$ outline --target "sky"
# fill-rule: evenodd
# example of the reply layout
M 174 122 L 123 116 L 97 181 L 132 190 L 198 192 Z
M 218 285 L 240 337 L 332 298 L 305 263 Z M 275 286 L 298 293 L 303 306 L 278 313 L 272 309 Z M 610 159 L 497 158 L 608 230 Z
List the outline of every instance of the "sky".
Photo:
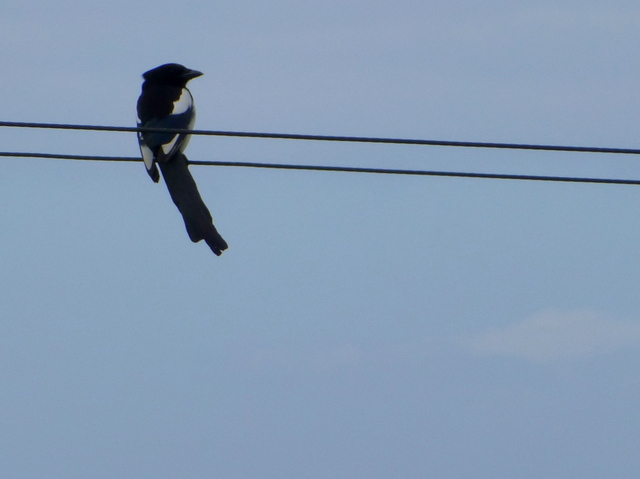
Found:
M 219 259 L 203 243 L 192 244 L 164 185 L 151 182 L 142 164 L 0 157 L 0 474 L 11 478 L 420 478 L 629 478 L 640 468 L 640 254 L 640 188 L 629 186 L 401 176 L 192 166 L 191 170 L 229 248 Z M 521 0 L 269 1 L 28 0 L 3 4 L 0 19 L 3 73 L 0 121 L 133 126 L 142 72 L 172 61 L 206 73 L 189 84 L 198 108 L 198 129 L 639 148 L 640 4 L 630 1 Z M 640 169 L 636 156 L 267 140 L 196 136 L 185 153 L 191 159 L 639 179 Z M 0 128 L 0 150 L 116 156 L 139 156 L 135 134 Z

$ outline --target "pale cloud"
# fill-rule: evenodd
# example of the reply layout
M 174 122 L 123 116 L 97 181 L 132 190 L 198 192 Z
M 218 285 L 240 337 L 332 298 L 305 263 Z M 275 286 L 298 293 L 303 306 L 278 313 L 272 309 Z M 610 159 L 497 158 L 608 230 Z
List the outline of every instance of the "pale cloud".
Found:
M 492 329 L 463 340 L 463 344 L 474 354 L 482 356 L 511 356 L 537 362 L 548 362 L 562 360 L 577 360 L 626 349 L 640 347 L 640 322 L 614 320 L 590 311 L 549 311 L 534 315 L 522 321 L 511 324 L 501 328 Z

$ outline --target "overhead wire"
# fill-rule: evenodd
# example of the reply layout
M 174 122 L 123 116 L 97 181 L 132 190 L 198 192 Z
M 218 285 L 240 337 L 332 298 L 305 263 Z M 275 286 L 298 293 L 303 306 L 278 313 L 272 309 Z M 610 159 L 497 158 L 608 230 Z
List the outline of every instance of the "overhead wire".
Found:
M 272 163 L 227 161 L 188 160 L 190 165 L 205 166 L 235 167 L 292 170 L 381 174 L 422 176 L 493 179 L 580 183 L 630 185 L 640 185 L 640 180 L 608 178 L 597 178 L 562 176 L 486 173 L 443 171 L 399 169 L 354 167 Z M 141 162 L 141 157 L 123 157 L 84 155 L 75 155 L 40 153 L 14 152 L 0 152 L 0 157 L 14 157 L 94 161 Z
M 123 132 L 135 132 L 185 134 L 207 136 L 214 136 L 295 140 L 366 143 L 416 145 L 453 147 L 505 149 L 550 151 L 640 155 L 640 149 L 626 148 L 594 147 L 557 145 L 487 142 L 436 140 L 397 138 L 301 134 L 250 132 L 213 130 L 197 130 L 139 127 L 129 127 L 90 125 L 0 121 L 0 127 L 76 130 L 86 131 Z
M 0 121 L 0 127 L 54 129 L 84 131 L 125 132 L 129 133 L 152 132 L 214 136 L 319 141 L 419 145 L 451 147 L 486 148 L 549 151 L 640 155 L 640 149 L 530 144 L 456 141 L 393 138 L 267 133 L 208 130 L 196 130 L 138 127 L 129 127 L 49 123 Z M 566 176 L 533 175 L 422 170 L 358 167 L 331 166 L 229 161 L 190 161 L 190 165 L 260 168 L 294 170 L 424 176 L 540 181 L 603 184 L 640 185 L 640 180 L 609 178 L 597 178 Z M 19 157 L 89 161 L 138 162 L 142 159 L 137 157 L 104 156 L 22 152 L 0 152 L 0 157 Z

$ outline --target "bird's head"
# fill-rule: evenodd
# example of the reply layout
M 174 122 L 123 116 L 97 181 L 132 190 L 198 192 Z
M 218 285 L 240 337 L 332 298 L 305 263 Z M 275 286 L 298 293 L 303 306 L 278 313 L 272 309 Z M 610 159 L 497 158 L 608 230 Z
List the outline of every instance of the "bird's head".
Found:
M 176 86 L 185 86 L 188 81 L 199 76 L 203 75 L 203 73 L 199 71 L 187 68 L 182 65 L 174 63 L 168 63 L 155 68 L 144 73 L 143 77 L 147 82 L 160 84 L 164 84 Z

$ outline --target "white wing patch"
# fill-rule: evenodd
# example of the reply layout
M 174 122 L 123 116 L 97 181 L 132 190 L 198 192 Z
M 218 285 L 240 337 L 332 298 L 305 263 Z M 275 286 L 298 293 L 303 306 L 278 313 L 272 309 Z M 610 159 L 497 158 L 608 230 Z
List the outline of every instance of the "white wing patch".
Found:
M 169 156 L 173 152 L 177 142 L 181 137 L 181 135 L 176 135 L 170 142 L 162 145 L 162 149 L 165 155 Z M 182 141 L 179 147 L 179 151 L 183 153 L 185 149 L 189 142 L 191 135 L 185 135 L 182 137 Z
M 180 97 L 173 104 L 173 109 L 170 115 L 181 115 L 186 113 L 191 109 L 189 125 L 185 129 L 192 129 L 195 123 L 195 108 L 193 105 L 193 99 L 188 89 L 183 88 Z M 166 156 L 170 156 L 178 150 L 183 152 L 189 141 L 191 135 L 174 135 L 169 142 L 159 145 Z M 145 165 L 150 171 L 156 159 L 154 157 L 153 151 L 140 140 L 140 148 Z M 138 124 L 142 123 L 138 117 Z
M 148 171 L 153 167 L 154 161 L 154 157 L 153 153 L 150 148 L 149 148 L 145 145 L 141 143 L 140 144 L 140 148 L 144 163 Z
M 185 113 L 188 109 L 192 109 L 190 121 L 186 129 L 193 129 L 195 122 L 195 108 L 192 97 L 188 89 L 182 89 L 182 95 L 174 104 L 174 110 L 171 115 Z M 190 135 L 175 135 L 170 142 L 163 144 L 162 149 L 165 155 L 169 155 L 175 151 L 177 141 L 181 140 L 178 151 L 183 152 L 188 144 L 190 139 Z
M 171 151 L 175 145 L 179 137 L 179 135 L 174 135 L 172 139 L 169 143 L 162 144 L 161 147 L 166 156 L 167 155 L 171 152 Z
M 183 87 L 181 95 L 179 99 L 173 103 L 173 110 L 171 114 L 175 115 L 183 113 L 190 109 L 193 105 L 193 99 L 188 89 L 184 88 Z

